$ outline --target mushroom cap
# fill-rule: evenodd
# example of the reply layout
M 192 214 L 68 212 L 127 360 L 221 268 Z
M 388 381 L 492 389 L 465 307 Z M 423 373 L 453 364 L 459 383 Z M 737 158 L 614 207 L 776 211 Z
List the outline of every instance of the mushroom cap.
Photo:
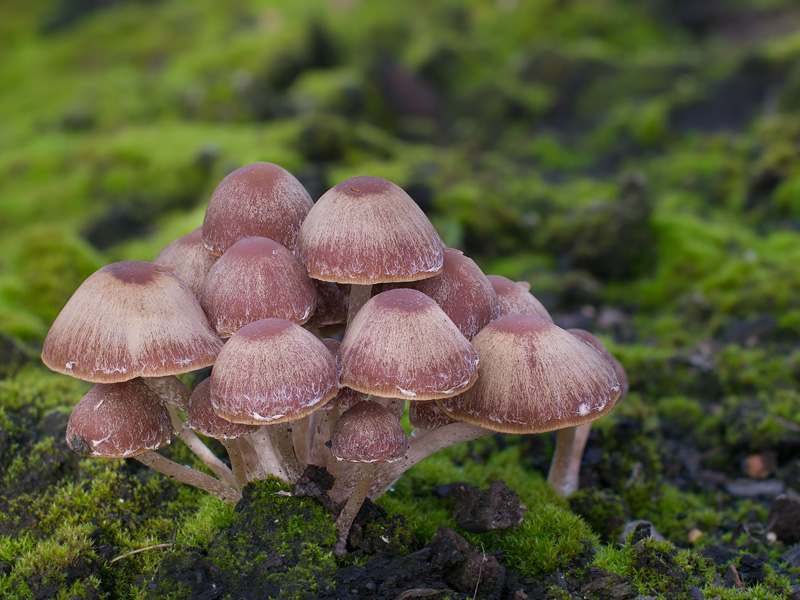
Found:
M 537 298 L 529 291 L 531 286 L 527 281 L 515 282 L 505 277 L 497 275 L 487 275 L 488 279 L 491 283 L 497 295 L 500 309 L 500 315 L 513 314 L 525 314 L 539 317 L 551 322 L 554 321 L 547 310 Z
M 600 352 L 611 362 L 620 385 L 621 389 L 620 401 L 627 396 L 629 389 L 629 382 L 627 374 L 621 362 L 615 357 L 611 353 L 603 343 L 596 337 L 588 331 L 578 328 L 566 329 L 570 333 L 578 337 L 595 348 Z
M 529 315 L 512 314 L 500 317 L 485 327 L 472 341 L 480 357 L 479 377 L 475 386 L 460 396 L 436 401 L 440 408 L 452 418 L 503 433 L 537 433 L 571 427 L 593 421 L 610 411 L 620 396 L 620 386 L 612 366 L 601 354 L 581 340 L 546 320 Z
M 293 252 L 301 223 L 313 205 L 313 200 L 299 181 L 286 170 L 272 163 L 256 162 L 237 169 L 224 178 L 212 195 L 206 211 L 202 228 L 203 243 L 208 251 L 220 257 L 238 240 L 252 235 L 272 238 Z
M 182 280 L 167 268 L 142 261 L 125 261 L 107 265 L 93 274 L 78 288 L 57 317 L 45 339 L 41 359 L 51 370 L 96 383 L 111 383 L 129 380 L 135 377 L 155 377 L 183 373 L 212 365 L 223 344 L 210 325 L 194 294 Z
M 409 421 L 412 426 L 422 429 L 435 429 L 457 421 L 450 417 L 439 408 L 435 401 L 428 401 L 426 402 L 414 402 L 409 404 Z
M 408 439 L 398 420 L 388 409 L 374 401 L 363 401 L 344 411 L 331 432 L 331 453 L 338 460 L 362 463 L 385 462 L 394 462 L 404 458 L 408 450 Z
M 276 241 L 262 237 L 252 236 L 241 239 L 231 246 L 208 273 L 200 290 L 199 301 L 212 325 L 221 337 L 229 337 L 246 324 L 264 318 L 281 318 L 300 324 L 305 323 L 315 310 L 317 293 L 303 266 L 291 252 Z
M 500 315 L 500 310 L 497 295 L 491 283 L 475 262 L 457 249 L 445 248 L 443 256 L 443 269 L 439 274 L 423 280 L 401 284 L 388 284 L 384 289 L 401 286 L 415 289 L 432 298 L 452 320 L 467 339 L 471 339 L 485 326 Z
M 152 263 L 170 268 L 183 280 L 197 297 L 201 286 L 206 275 L 217 260 L 217 257 L 206 250 L 202 242 L 202 229 L 198 228 L 193 231 L 167 244 L 158 254 Z
M 217 415 L 231 422 L 258 425 L 273 424 L 300 419 L 328 402 L 338 392 L 338 373 L 334 358 L 318 338 L 300 326 L 283 319 L 271 318 L 253 322 L 243 327 L 229 339 L 220 353 L 211 375 L 211 401 Z
M 443 267 L 443 244 L 437 232 L 424 213 L 400 187 L 379 177 L 361 176 L 343 181 L 329 190 L 318 200 L 305 219 L 297 239 L 297 251 L 312 278 L 328 281 L 361 285 L 401 281 L 414 281 L 433 276 Z
M 80 454 L 101 458 L 128 458 L 158 449 L 171 443 L 173 429 L 168 411 L 156 394 L 139 378 L 128 381 L 109 384 L 98 383 L 92 387 L 73 409 L 66 428 L 66 441 L 70 448 Z
M 346 332 L 338 355 L 342 384 L 359 391 L 384 397 L 414 400 L 428 400 L 456 395 L 466 390 L 474 384 L 477 377 L 478 355 L 475 349 L 436 303 L 423 293 L 413 289 L 401 288 L 380 293 L 370 299 L 352 321 Z
M 210 377 L 201 381 L 192 392 L 187 411 L 187 425 L 192 429 L 208 437 L 216 439 L 234 439 L 257 430 L 256 426 L 230 422 L 216 415 L 211 402 L 210 389 L 211 381 Z

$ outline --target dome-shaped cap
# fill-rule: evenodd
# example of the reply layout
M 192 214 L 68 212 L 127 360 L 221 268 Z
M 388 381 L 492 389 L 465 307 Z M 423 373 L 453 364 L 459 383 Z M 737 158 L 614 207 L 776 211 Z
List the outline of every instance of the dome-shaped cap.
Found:
M 534 295 L 530 293 L 530 284 L 526 282 L 516 282 L 500 275 L 488 275 L 487 277 L 493 286 L 498 298 L 500 315 L 515 314 L 525 314 L 539 317 L 551 322 L 552 318 L 548 311 Z
M 195 296 L 185 283 L 167 268 L 150 263 L 137 261 L 126 261 L 107 265 L 90 276 L 71 297 L 53 324 L 44 342 L 42 360 L 52 370 L 81 379 L 98 383 L 111 383 L 129 380 L 137 376 L 152 377 L 178 374 L 212 365 L 223 344 L 212 329 Z
M 228 421 L 255 425 L 274 424 L 303 418 L 327 402 L 338 392 L 338 374 L 334 358 L 318 338 L 298 325 L 282 319 L 270 318 L 249 323 L 230 338 L 219 355 L 211 376 L 211 398 L 215 413 Z
M 101 458 L 128 458 L 158 449 L 169 444 L 172 438 L 173 430 L 168 411 L 158 397 L 139 378 L 128 381 L 110 384 L 97 384 L 80 400 L 71 413 L 66 430 L 66 441 L 70 448 L 80 454 Z
M 442 310 L 432 299 L 417 290 L 402 288 L 380 293 L 369 300 L 351 322 L 343 339 L 338 358 L 341 369 L 341 384 L 357 390 L 384 397 L 414 400 L 427 400 L 460 394 L 474 384 L 477 376 L 478 355 L 474 348 Z
M 281 318 L 300 324 L 305 323 L 315 310 L 317 294 L 313 284 L 299 260 L 287 249 L 277 242 L 267 238 L 254 236 L 239 240 L 221 257 L 207 275 L 200 291 L 199 300 L 212 325 L 221 337 L 229 337 L 246 324 L 264 318 Z
M 256 162 L 237 169 L 224 178 L 212 195 L 207 208 L 202 228 L 202 237 L 206 249 L 215 255 L 220 256 L 239 240 L 251 236 L 261 236 L 275 240 L 294 252 L 296 238 L 303 220 L 313 205 L 311 197 L 299 181 L 286 170 L 272 163 Z
M 183 280 L 197 297 L 199 290 L 206 275 L 218 258 L 206 250 L 202 242 L 202 228 L 198 228 L 168 244 L 158 253 L 152 263 L 170 268 Z
M 401 285 L 420 291 L 434 300 L 450 318 L 467 339 L 471 339 L 490 321 L 500 316 L 500 312 L 497 295 L 491 283 L 473 260 L 463 254 L 460 250 L 445 248 L 443 268 L 439 274 L 423 280 L 402 284 L 388 284 L 393 287 Z
M 373 401 L 363 401 L 344 411 L 331 433 L 331 454 L 339 460 L 362 463 L 385 462 L 395 462 L 405 457 L 408 449 L 407 437 L 397 418 L 386 408 Z
M 511 314 L 501 317 L 486 326 L 472 341 L 480 357 L 479 377 L 475 386 L 460 396 L 436 401 L 440 408 L 454 419 L 505 433 L 536 433 L 570 427 L 593 421 L 611 410 L 620 395 L 620 386 L 611 364 L 598 352 L 586 343 L 546 320 L 528 315 Z
M 187 425 L 192 429 L 208 437 L 216 439 L 233 439 L 257 430 L 256 426 L 230 422 L 216 415 L 211 403 L 210 390 L 211 377 L 201 381 L 192 392 L 187 411 Z
M 297 239 L 297 251 L 312 278 L 333 282 L 363 285 L 401 281 L 413 281 L 433 276 L 441 270 L 443 263 L 443 245 L 437 232 L 424 213 L 399 186 L 378 177 L 360 176 L 341 182 L 324 194 L 313 207 L 304 221 Z
M 626 371 L 620 361 L 615 357 L 611 353 L 603 343 L 596 336 L 585 330 L 577 328 L 573 328 L 566 330 L 571 334 L 581 339 L 595 348 L 605 356 L 611 363 L 614 369 L 621 388 L 620 400 L 627 396 L 629 389 L 629 381 Z

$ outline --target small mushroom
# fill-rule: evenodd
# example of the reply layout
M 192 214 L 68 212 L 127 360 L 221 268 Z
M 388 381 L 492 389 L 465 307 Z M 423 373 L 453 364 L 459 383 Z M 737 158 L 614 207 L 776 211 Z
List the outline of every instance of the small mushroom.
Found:
M 207 274 L 218 258 L 206 250 L 202 241 L 202 229 L 198 228 L 193 231 L 175 240 L 164 247 L 154 259 L 152 263 L 172 269 L 183 280 L 197 297 L 201 286 Z
M 336 526 L 339 538 L 333 552 L 343 555 L 346 551 L 346 541 L 353 522 L 370 488 L 375 464 L 380 462 L 389 463 L 403 459 L 408 449 L 408 442 L 405 432 L 394 415 L 378 403 L 371 401 L 364 401 L 353 406 L 343 413 L 333 430 L 331 438 L 331 452 L 336 460 L 359 464 L 358 473 L 359 480 L 336 521 Z M 341 481 L 337 481 L 335 487 L 341 485 Z
M 551 322 L 553 320 L 546 308 L 530 291 L 531 286 L 527 281 L 515 282 L 505 277 L 497 275 L 487 275 L 488 279 L 491 283 L 497 295 L 500 309 L 500 315 L 513 314 L 526 314 L 539 317 Z

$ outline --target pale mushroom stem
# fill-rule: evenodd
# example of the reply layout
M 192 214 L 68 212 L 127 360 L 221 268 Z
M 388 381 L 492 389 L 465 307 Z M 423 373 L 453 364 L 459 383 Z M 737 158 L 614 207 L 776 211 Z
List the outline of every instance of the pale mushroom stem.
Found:
M 276 445 L 274 431 L 271 426 L 262 426 L 255 432 L 247 436 L 257 455 L 265 476 L 273 476 L 285 482 L 290 482 L 289 475 L 283 458 Z
M 370 299 L 372 287 L 371 285 L 360 285 L 352 284 L 349 299 L 347 321 L 347 325 L 349 326 L 353 319 L 363 306 Z
M 176 434 L 181 440 L 209 469 L 228 485 L 235 485 L 236 481 L 233 473 L 202 441 L 182 420 L 171 406 L 168 409 L 172 423 L 173 428 Z
M 292 422 L 292 439 L 298 459 L 302 462 L 309 463 L 313 463 L 311 458 L 312 448 L 310 438 L 313 437 L 311 433 L 314 427 L 314 423 L 318 410 L 303 418 Z
M 355 471 L 359 478 L 357 485 L 348 499 L 335 523 L 338 535 L 338 540 L 334 547 L 334 554 L 338 555 L 342 555 L 346 554 L 346 543 L 350 529 L 370 489 L 375 469 L 375 463 L 362 463 Z
M 390 489 L 403 473 L 419 462 L 445 448 L 460 443 L 464 443 L 493 435 L 493 431 L 462 422 L 455 422 L 430 430 L 415 430 L 409 441 L 409 449 L 407 455 L 401 460 L 391 463 L 381 464 L 376 468 L 368 494 L 370 498 L 377 498 Z M 348 490 L 353 489 L 357 484 L 358 474 L 355 470 L 344 474 L 341 486 L 334 486 L 330 495 L 337 502 L 342 502 L 347 496 Z
M 294 484 L 300 477 L 301 473 L 300 466 L 297 455 L 294 448 L 292 437 L 292 423 L 288 422 L 273 425 L 276 444 L 278 450 L 282 456 L 286 469 L 289 482 Z
M 236 489 L 241 491 L 248 481 L 247 470 L 240 446 L 237 439 L 229 439 L 231 440 L 222 439 L 220 441 L 227 451 L 231 464 L 231 468 L 234 478 Z
M 555 452 L 552 461 L 548 477 L 548 482 L 559 495 L 566 497 L 578 490 L 581 461 L 591 428 L 592 422 L 560 430 L 557 432 Z
M 176 480 L 201 489 L 227 503 L 236 504 L 243 496 L 235 489 L 210 476 L 185 466 L 176 463 L 155 452 L 148 452 L 135 457 L 136 460 L 165 475 Z

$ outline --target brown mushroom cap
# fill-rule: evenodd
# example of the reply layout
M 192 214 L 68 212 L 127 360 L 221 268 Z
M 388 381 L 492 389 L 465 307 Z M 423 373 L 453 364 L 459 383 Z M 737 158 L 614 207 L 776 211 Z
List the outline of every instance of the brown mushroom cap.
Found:
M 208 437 L 216 439 L 233 439 L 255 431 L 258 427 L 254 426 L 230 422 L 216 415 L 211 402 L 210 389 L 211 380 L 210 377 L 201 381 L 192 393 L 187 412 L 187 425 L 192 429 Z
M 385 462 L 394 462 L 404 458 L 408 450 L 408 442 L 407 437 L 397 418 L 386 408 L 373 401 L 363 401 L 344 411 L 331 433 L 331 453 L 339 460 L 362 463 Z
M 111 383 L 129 380 L 137 376 L 154 377 L 183 373 L 212 365 L 223 344 L 210 326 L 206 317 L 192 292 L 184 282 L 167 268 L 141 261 L 124 261 L 105 266 L 90 276 L 71 297 L 53 324 L 44 342 L 42 360 L 52 370 L 81 379 L 98 383 Z
M 230 338 L 219 355 L 211 376 L 211 398 L 215 413 L 228 421 L 255 425 L 275 424 L 302 418 L 328 402 L 338 391 L 338 373 L 334 358 L 318 338 L 298 325 L 282 319 L 270 318 L 253 322 L 243 327 Z
M 307 215 L 297 239 L 297 251 L 312 278 L 328 281 L 361 285 L 401 281 L 414 281 L 433 276 L 441 270 L 443 263 L 443 244 L 437 232 L 424 213 L 400 187 L 386 180 L 376 177 L 362 176 L 349 179 L 338 184 L 323 195 Z
M 152 263 L 174 269 L 175 273 L 182 279 L 197 297 L 203 281 L 206 275 L 217 260 L 217 257 L 206 250 L 202 242 L 202 229 L 198 228 L 166 245 L 158 254 Z
M 316 309 L 310 319 L 304 324 L 306 328 L 311 329 L 334 325 L 345 324 L 347 316 L 347 299 L 344 293 L 337 283 L 323 281 L 316 279 L 312 279 L 315 288 L 317 293 L 316 300 Z
M 530 284 L 526 282 L 515 282 L 505 277 L 497 275 L 486 276 L 493 286 L 498 298 L 500 310 L 500 315 L 513 314 L 526 314 L 539 317 L 551 322 L 552 318 L 548 311 L 534 295 L 530 293 Z
M 206 211 L 202 228 L 203 243 L 208 251 L 220 257 L 238 240 L 251 236 L 272 238 L 293 252 L 301 223 L 313 205 L 311 197 L 299 181 L 284 169 L 271 163 L 256 162 L 237 169 L 224 178 L 213 193 Z
M 501 315 L 497 295 L 491 283 L 475 262 L 458 249 L 444 248 L 443 270 L 438 274 L 423 280 L 401 284 L 388 284 L 384 289 L 400 286 L 416 289 L 432 298 L 450 318 L 467 339 L 472 339 L 487 323 Z
M 305 323 L 315 310 L 317 293 L 303 266 L 291 252 L 276 241 L 262 237 L 252 236 L 240 240 L 233 244 L 208 273 L 200 291 L 199 300 L 211 323 L 221 337 L 228 337 L 248 323 L 265 318 L 281 318 L 300 324 Z
M 436 401 L 440 408 L 454 419 L 505 433 L 536 433 L 571 427 L 595 420 L 610 411 L 620 396 L 620 385 L 610 363 L 598 352 L 581 340 L 546 320 L 528 315 L 513 314 L 501 317 L 486 326 L 473 340 L 480 357 L 479 377 L 475 386 L 460 396 Z
M 566 330 L 570 333 L 578 337 L 595 348 L 600 352 L 611 362 L 620 383 L 621 391 L 620 400 L 627 396 L 629 389 L 629 383 L 626 371 L 620 361 L 615 357 L 611 353 L 599 339 L 589 332 L 585 330 L 576 328 Z
M 385 397 L 413 400 L 427 400 L 460 394 L 474 384 L 477 376 L 478 355 L 474 348 L 442 310 L 432 299 L 417 290 L 402 288 L 380 293 L 369 300 L 350 324 L 342 342 L 338 357 L 341 368 L 341 384 L 360 391 Z
M 97 384 L 80 400 L 71 413 L 66 430 L 66 441 L 70 448 L 82 455 L 104 458 L 128 458 L 158 449 L 169 444 L 172 438 L 173 430 L 169 413 L 156 394 L 138 378 L 128 381 L 109 384 Z

